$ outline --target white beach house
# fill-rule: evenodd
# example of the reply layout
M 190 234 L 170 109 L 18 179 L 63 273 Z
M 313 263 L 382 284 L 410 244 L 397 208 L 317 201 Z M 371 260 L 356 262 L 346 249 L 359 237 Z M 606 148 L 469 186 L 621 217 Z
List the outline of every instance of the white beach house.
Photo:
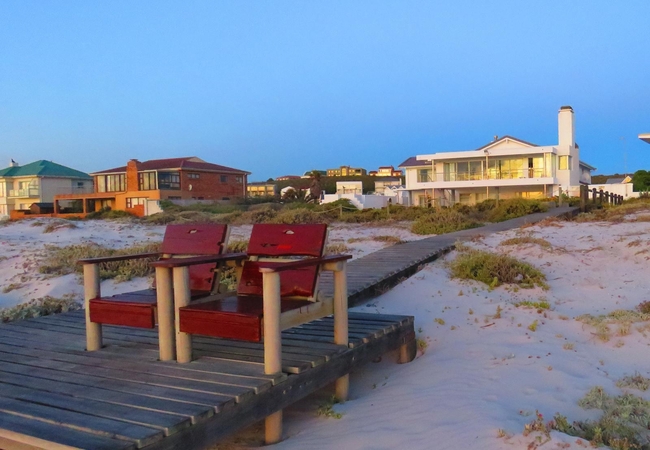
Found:
M 562 106 L 558 115 L 558 143 L 554 145 L 540 146 L 510 136 L 496 137 L 492 142 L 475 150 L 444 152 L 420 155 L 409 158 L 398 167 L 405 170 L 406 189 L 409 193 L 409 204 L 422 206 L 432 204 L 447 206 L 457 203 L 474 204 L 489 198 L 547 198 L 558 194 L 560 190 L 571 196 L 578 196 L 581 184 L 590 184 L 593 167 L 581 161 L 579 147 L 575 141 L 575 125 L 573 109 L 569 106 Z

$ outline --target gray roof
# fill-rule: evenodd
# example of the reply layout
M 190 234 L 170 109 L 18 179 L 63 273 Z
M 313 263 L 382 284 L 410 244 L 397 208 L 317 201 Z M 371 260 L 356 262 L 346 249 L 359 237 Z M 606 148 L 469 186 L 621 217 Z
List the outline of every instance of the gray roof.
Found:
M 606 180 L 605 184 L 620 184 L 624 182 L 625 178 L 610 178 Z
M 431 161 L 419 160 L 418 161 L 416 156 L 412 156 L 414 157 L 410 157 L 398 166 L 399 168 L 408 167 L 427 166 L 431 164 Z

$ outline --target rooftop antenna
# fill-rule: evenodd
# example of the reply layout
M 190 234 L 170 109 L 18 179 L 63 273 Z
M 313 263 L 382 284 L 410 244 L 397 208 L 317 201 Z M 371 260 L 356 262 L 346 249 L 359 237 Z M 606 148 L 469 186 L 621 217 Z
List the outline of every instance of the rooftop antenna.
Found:
M 626 177 L 628 175 L 627 166 L 627 148 L 626 141 L 624 136 L 621 136 L 620 139 L 623 143 L 623 149 L 624 169 L 624 173 Z

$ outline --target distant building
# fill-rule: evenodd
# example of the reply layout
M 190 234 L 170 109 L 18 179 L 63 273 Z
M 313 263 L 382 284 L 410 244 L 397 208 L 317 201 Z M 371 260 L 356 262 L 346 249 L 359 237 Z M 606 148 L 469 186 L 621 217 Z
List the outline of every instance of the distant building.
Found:
M 141 162 L 133 158 L 124 166 L 93 173 L 95 192 L 87 194 L 57 195 L 54 199 L 55 213 L 60 212 L 60 205 L 81 200 L 82 213 L 98 211 L 105 207 L 117 210 L 128 211 L 140 216 L 148 214 L 149 205 L 152 201 L 152 209 L 157 211 L 158 200 L 175 200 L 188 201 L 205 200 L 227 202 L 239 198 L 243 198 L 246 194 L 247 177 L 250 172 L 210 163 L 196 157 L 150 160 Z
M 558 145 L 539 146 L 510 136 L 495 137 L 493 141 L 475 150 L 434 153 L 410 157 L 399 166 L 406 171 L 406 188 L 409 193 L 411 205 L 428 205 L 432 203 L 445 206 L 457 203 L 475 204 L 489 198 L 544 198 L 557 195 L 561 191 L 572 196 L 579 196 L 580 184 L 591 184 L 591 172 L 595 168 L 580 160 L 580 151 L 575 139 L 574 112 L 570 106 L 562 106 L 558 115 Z
M 284 175 L 286 176 L 281 176 L 276 178 L 275 180 L 278 181 L 284 181 L 296 179 L 300 179 L 302 178 L 301 176 L 293 175 Z
M 384 192 L 388 187 L 398 187 L 402 185 L 401 177 L 387 177 L 383 178 L 380 178 L 375 181 L 375 187 L 374 189 L 375 193 L 385 195 Z
M 334 169 L 327 169 L 327 176 L 332 177 L 357 176 L 362 176 L 367 174 L 366 170 L 362 168 L 353 168 L 349 166 L 341 166 L 340 168 Z
M 39 208 L 45 208 L 47 204 L 51 204 L 56 194 L 64 194 L 92 192 L 93 188 L 93 179 L 89 174 L 49 161 L 41 160 L 22 166 L 12 160 L 10 166 L 0 171 L 0 216 L 8 216 L 14 210 L 26 211 L 30 210 L 33 204 L 39 204 Z
M 327 171 L 314 169 L 315 170 L 310 170 L 305 172 L 301 178 L 309 178 L 311 177 L 313 173 L 317 173 L 321 175 L 322 176 L 328 176 L 328 172 Z
M 629 175 L 625 177 L 613 178 L 608 178 L 604 184 L 590 184 L 588 187 L 591 192 L 595 188 L 598 192 L 602 190 L 606 192 L 612 193 L 623 196 L 623 199 L 635 198 L 640 196 L 640 192 L 634 192 L 633 187 L 632 179 Z
M 396 169 L 392 166 L 380 166 L 377 171 L 370 171 L 367 175 L 382 177 L 400 177 L 403 175 L 402 170 Z
M 273 182 L 250 182 L 247 186 L 247 196 L 252 197 L 270 196 L 274 196 L 276 192 L 276 184 Z

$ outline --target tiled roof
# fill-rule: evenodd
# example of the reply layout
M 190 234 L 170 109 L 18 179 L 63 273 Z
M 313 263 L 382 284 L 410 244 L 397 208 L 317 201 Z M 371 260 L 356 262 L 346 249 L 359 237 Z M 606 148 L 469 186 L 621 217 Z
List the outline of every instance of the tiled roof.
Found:
M 605 184 L 620 184 L 624 182 L 625 178 L 611 178 L 607 179 Z
M 417 160 L 417 156 L 412 156 L 414 157 L 410 157 L 398 166 L 399 168 L 408 167 L 413 167 L 430 165 L 432 161 Z
M 43 160 L 39 160 L 23 166 L 16 166 L 10 167 L 0 170 L 0 177 L 36 176 L 45 177 L 54 177 L 77 178 L 90 179 L 91 177 L 86 173 L 49 161 Z
M 174 169 L 193 170 L 215 172 L 223 172 L 239 174 L 250 174 L 250 172 L 206 162 L 196 157 L 185 157 L 181 158 L 174 158 L 151 160 L 142 162 L 138 162 L 138 171 Z M 114 168 L 102 171 L 94 172 L 93 175 L 101 174 L 118 173 L 126 172 L 126 166 Z

